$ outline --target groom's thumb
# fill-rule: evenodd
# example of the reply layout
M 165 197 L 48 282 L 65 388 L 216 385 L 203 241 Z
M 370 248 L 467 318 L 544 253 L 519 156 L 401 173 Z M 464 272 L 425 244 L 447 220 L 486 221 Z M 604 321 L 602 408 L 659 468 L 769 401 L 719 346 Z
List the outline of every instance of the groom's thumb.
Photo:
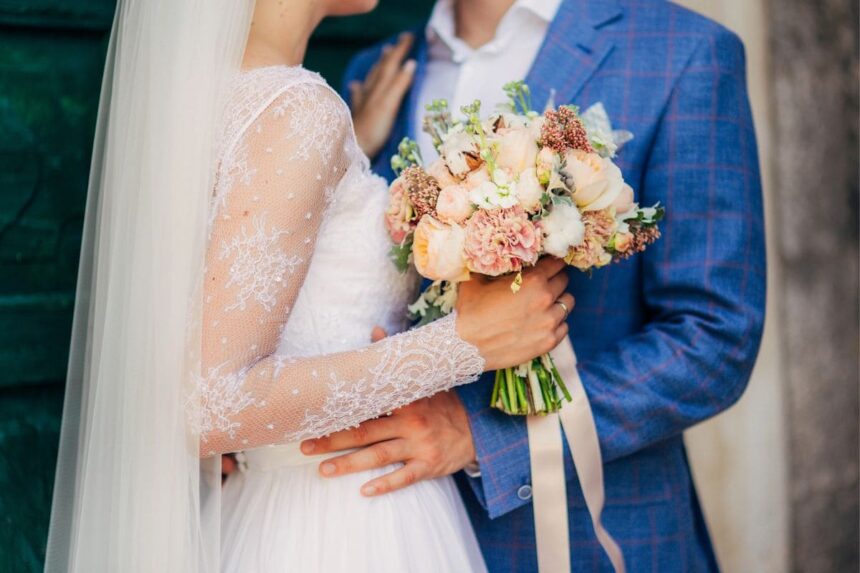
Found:
M 385 330 L 379 326 L 375 326 L 372 331 L 371 336 L 371 342 L 375 343 L 387 337 L 387 334 Z

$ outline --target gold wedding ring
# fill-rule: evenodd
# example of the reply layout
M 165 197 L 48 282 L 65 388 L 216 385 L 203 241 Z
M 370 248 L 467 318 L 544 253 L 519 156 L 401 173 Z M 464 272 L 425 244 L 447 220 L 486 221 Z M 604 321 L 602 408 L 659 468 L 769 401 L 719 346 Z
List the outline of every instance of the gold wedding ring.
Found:
M 569 309 L 565 303 L 560 300 L 556 300 L 555 303 L 556 304 L 560 305 L 563 309 L 565 314 L 564 315 L 565 320 L 568 317 L 569 313 Z

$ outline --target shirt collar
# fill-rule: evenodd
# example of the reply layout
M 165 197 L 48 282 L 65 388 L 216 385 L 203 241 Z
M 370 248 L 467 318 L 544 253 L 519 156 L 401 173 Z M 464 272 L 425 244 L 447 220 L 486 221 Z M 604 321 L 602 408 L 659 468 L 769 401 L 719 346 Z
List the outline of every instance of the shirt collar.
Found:
M 437 0 L 427 24 L 425 33 L 432 50 L 444 50 L 448 56 L 456 61 L 462 61 L 474 50 L 456 36 L 456 29 L 454 7 L 455 0 Z M 511 19 L 521 18 L 524 13 L 530 13 L 539 18 L 546 24 L 550 23 L 558 10 L 562 0 L 516 0 L 500 22 L 496 36 L 498 37 L 504 27 L 508 26 Z

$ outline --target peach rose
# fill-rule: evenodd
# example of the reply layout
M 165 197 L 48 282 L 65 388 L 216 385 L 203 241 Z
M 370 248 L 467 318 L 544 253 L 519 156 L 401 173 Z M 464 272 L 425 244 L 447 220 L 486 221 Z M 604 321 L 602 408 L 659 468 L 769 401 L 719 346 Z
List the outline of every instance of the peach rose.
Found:
M 385 221 L 386 227 L 393 242 L 400 245 L 410 233 L 415 229 L 414 214 L 414 210 L 409 199 L 404 182 L 402 178 L 398 178 L 392 182 L 389 191 L 389 205 L 385 213 Z
M 462 185 L 450 185 L 442 189 L 437 200 L 436 211 L 439 220 L 445 223 L 460 223 L 464 221 L 472 214 L 474 208 L 469 198 L 469 190 Z
M 542 130 L 545 120 L 544 116 L 541 115 L 531 120 L 528 127 L 535 141 L 540 141 L 542 134 Z
M 438 159 L 433 162 L 425 169 L 427 173 L 435 178 L 439 184 L 440 188 L 444 188 L 453 185 L 457 185 L 461 181 L 453 176 L 445 163 L 442 159 Z
M 496 165 L 500 168 L 509 170 L 518 173 L 529 167 L 533 167 L 538 153 L 537 142 L 528 128 L 513 128 L 500 131 L 494 139 L 497 146 Z
M 541 200 L 544 194 L 544 189 L 537 177 L 535 168 L 531 167 L 522 172 L 516 185 L 516 191 L 518 200 L 520 205 L 526 212 L 533 213 L 537 212 L 541 207 Z
M 624 214 L 629 212 L 634 206 L 634 193 L 632 187 L 624 182 L 624 184 L 621 192 L 612 205 L 615 209 L 616 214 Z
M 623 191 L 624 181 L 620 170 L 611 160 L 602 157 L 596 153 L 591 153 L 576 149 L 566 152 L 564 170 L 572 178 L 574 185 L 573 199 L 582 211 L 593 211 L 605 209 L 612 205 Z
M 492 181 L 486 164 L 468 174 L 463 184 L 470 191 L 481 186 L 485 183 Z
M 416 269 L 422 276 L 431 280 L 445 280 L 455 282 L 460 282 L 470 279 L 464 256 L 465 230 L 458 225 L 447 225 L 428 215 L 420 220 L 415 231 L 413 246 L 413 258 Z

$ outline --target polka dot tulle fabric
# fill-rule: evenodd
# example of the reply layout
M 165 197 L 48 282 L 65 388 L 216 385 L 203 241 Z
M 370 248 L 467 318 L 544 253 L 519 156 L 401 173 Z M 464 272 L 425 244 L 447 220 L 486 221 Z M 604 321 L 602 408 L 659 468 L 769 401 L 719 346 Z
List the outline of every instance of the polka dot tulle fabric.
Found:
M 433 324 L 370 344 L 370 331 L 378 324 L 393 334 L 405 328 L 405 308 L 417 287 L 415 275 L 398 273 L 387 256 L 389 245 L 382 222 L 387 197 L 385 181 L 369 173 L 368 163 L 356 144 L 347 107 L 319 76 L 302 68 L 271 67 L 240 73 L 235 80 L 219 147 L 219 166 L 211 207 L 202 318 L 202 365 L 197 386 L 199 407 L 194 416 L 203 455 L 230 452 L 324 435 L 356 424 L 426 396 L 475 379 L 484 367 L 477 349 L 457 337 L 454 314 Z

